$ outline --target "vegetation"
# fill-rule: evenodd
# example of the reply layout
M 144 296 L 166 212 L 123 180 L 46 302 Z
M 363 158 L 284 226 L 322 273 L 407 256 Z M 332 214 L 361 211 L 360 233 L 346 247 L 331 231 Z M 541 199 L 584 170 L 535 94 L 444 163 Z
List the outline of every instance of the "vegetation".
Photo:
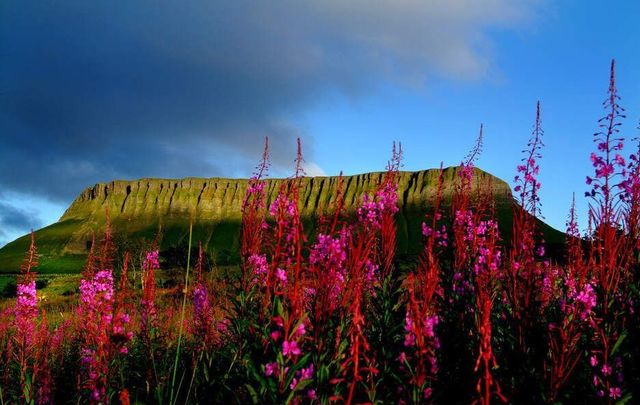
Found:
M 92 242 L 78 285 L 55 309 L 38 301 L 36 270 L 39 257 L 34 233 L 15 284 L 16 299 L 7 303 L 0 313 L 0 402 L 45 403 L 350 403 L 517 403 L 627 403 L 640 396 L 639 345 L 640 161 L 638 154 L 622 157 L 624 141 L 619 131 L 622 116 L 612 63 L 609 93 L 591 157 L 595 174 L 587 178 L 591 206 L 587 233 L 581 235 L 573 205 L 568 216 L 566 245 L 560 260 L 550 255 L 540 224 L 539 174 L 542 160 L 543 137 L 541 107 L 537 105 L 532 134 L 516 172 L 516 205 L 512 205 L 507 239 L 504 235 L 491 177 L 476 181 L 474 163 L 482 148 L 483 133 L 456 171 L 453 189 L 445 190 L 447 170 L 439 169 L 429 210 L 416 231 L 421 234 L 420 250 L 413 259 L 398 255 L 402 147 L 394 144 L 392 156 L 376 187 L 359 198 L 350 212 L 344 178 L 337 179 L 335 196 L 312 223 L 301 215 L 304 174 L 300 141 L 293 177 L 276 183 L 264 181 L 269 167 L 268 144 L 242 199 L 237 267 L 222 269 L 207 255 L 192 221 L 186 248 L 186 272 L 162 277 L 161 267 L 171 260 L 180 265 L 180 256 L 161 257 L 162 232 L 142 246 L 119 245 L 106 211 L 103 237 Z M 57 283 L 51 276 L 46 289 Z

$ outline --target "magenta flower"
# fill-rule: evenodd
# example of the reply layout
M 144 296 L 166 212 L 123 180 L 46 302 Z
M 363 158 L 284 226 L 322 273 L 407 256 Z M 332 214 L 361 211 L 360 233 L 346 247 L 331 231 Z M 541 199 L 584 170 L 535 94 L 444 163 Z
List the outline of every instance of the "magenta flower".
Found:
M 425 399 L 427 399 L 431 397 L 432 393 L 432 388 L 429 387 L 425 389 L 424 390 L 423 394 Z
M 283 343 L 283 356 L 287 356 L 291 355 L 296 356 L 301 354 L 301 351 L 296 341 L 286 341 L 286 339 Z
M 620 387 L 611 387 L 609 390 L 609 394 L 610 398 L 615 399 L 620 398 L 622 393 L 622 392 Z
M 265 366 L 265 375 L 268 376 L 277 375 L 277 370 L 278 366 L 276 362 L 271 362 L 273 363 L 267 363 Z
M 268 272 L 268 264 L 266 256 L 258 254 L 252 254 L 248 259 L 249 264 L 253 268 L 254 276 L 253 283 L 263 282 L 265 277 Z
M 596 306 L 596 300 L 597 298 L 596 293 L 590 283 L 586 283 L 582 291 L 576 296 L 575 300 L 582 305 L 582 310 L 580 313 L 580 318 L 583 320 L 587 318 L 591 313 L 592 309 Z
M 287 281 L 287 276 L 286 272 L 282 268 L 278 268 L 276 271 L 276 275 L 277 279 L 281 281 L 283 285 L 286 285 Z

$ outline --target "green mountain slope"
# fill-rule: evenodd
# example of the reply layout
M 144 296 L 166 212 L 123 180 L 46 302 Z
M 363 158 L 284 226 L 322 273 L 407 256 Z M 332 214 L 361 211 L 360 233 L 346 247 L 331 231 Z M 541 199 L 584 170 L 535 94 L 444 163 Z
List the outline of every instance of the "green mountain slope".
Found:
M 38 271 L 42 273 L 71 273 L 80 271 L 94 232 L 98 237 L 103 233 L 108 208 L 116 237 L 121 244 L 132 244 L 152 240 L 161 226 L 162 230 L 161 251 L 177 253 L 186 246 L 190 218 L 194 221 L 194 241 L 201 241 L 210 255 L 220 264 L 237 263 L 238 259 L 241 207 L 248 181 L 244 179 L 200 178 L 180 179 L 146 179 L 100 183 L 83 191 L 70 206 L 58 222 L 36 231 L 36 239 L 41 257 Z M 420 224 L 433 201 L 438 179 L 438 169 L 401 173 L 399 179 L 398 251 L 402 254 L 416 254 L 420 245 Z M 302 179 L 302 189 L 300 193 L 300 206 L 307 230 L 311 231 L 318 214 L 328 209 L 336 198 L 339 181 L 338 177 L 312 177 Z M 509 186 L 503 181 L 479 169 L 474 170 L 474 184 L 492 184 L 497 214 L 504 237 L 508 238 L 511 229 L 513 200 Z M 353 212 L 363 193 L 373 191 L 384 175 L 377 172 L 344 177 L 344 188 L 347 212 Z M 29 236 L 23 236 L 0 249 L 0 272 L 13 273 L 17 271 L 29 241 Z M 458 176 L 456 167 L 445 169 L 444 198 L 450 199 Z M 540 223 L 547 242 L 554 246 L 562 243 L 564 235 L 544 223 Z M 273 200 L 283 179 L 269 179 L 267 183 L 268 201 Z

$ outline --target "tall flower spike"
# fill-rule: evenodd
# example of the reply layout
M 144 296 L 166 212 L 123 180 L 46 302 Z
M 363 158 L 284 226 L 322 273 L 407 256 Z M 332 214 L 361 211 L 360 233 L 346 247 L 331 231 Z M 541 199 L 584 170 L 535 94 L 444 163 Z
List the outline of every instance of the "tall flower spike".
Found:
M 25 255 L 23 262 L 20 267 L 21 273 L 25 281 L 30 280 L 31 276 L 31 270 L 38 266 L 38 260 L 39 256 L 37 252 L 37 249 L 35 241 L 35 234 L 32 229 L 31 234 L 31 239 L 29 248 Z
M 302 150 L 301 140 L 298 136 L 297 141 L 297 153 L 295 162 L 296 166 L 295 174 L 295 178 L 298 178 L 306 176 L 306 173 L 303 166 L 305 161 L 303 157 Z
M 468 166 L 474 164 L 474 163 L 480 155 L 482 151 L 483 147 L 483 125 L 481 122 L 480 126 L 479 133 L 473 148 L 468 153 L 464 160 L 464 165 Z
M 532 215 L 538 217 L 540 216 L 540 203 L 538 191 L 541 186 L 537 178 L 540 167 L 538 161 L 542 156 L 540 150 L 544 145 L 542 139 L 544 132 L 541 126 L 541 120 L 540 103 L 538 100 L 536 108 L 536 118 L 531 137 L 527 145 L 527 149 L 523 151 L 526 155 L 522 160 L 522 164 L 517 166 L 517 174 L 514 179 L 516 186 L 514 189 L 519 195 L 520 205 Z
M 109 208 L 108 210 L 108 206 L 105 210 L 105 230 L 101 254 L 99 259 L 100 269 L 98 270 L 104 270 L 109 269 L 113 270 L 113 260 L 115 252 L 115 247 L 113 239 L 113 235 Z
M 624 146 L 624 139 L 619 135 L 621 123 L 620 119 L 625 118 L 624 108 L 619 105 L 620 96 L 618 94 L 615 82 L 615 58 L 611 63 L 608 95 L 603 104 L 607 114 L 599 120 L 599 131 L 594 134 L 594 141 L 597 145 L 597 152 L 592 152 L 590 157 L 595 173 L 594 177 L 587 177 L 586 182 L 592 189 L 584 195 L 592 198 L 599 211 L 595 212 L 598 222 L 609 224 L 613 221 L 616 209 L 614 198 L 620 192 L 611 190 L 616 186 L 622 188 L 621 184 L 613 184 L 615 178 L 622 174 L 625 168 L 625 162 L 620 153 Z
M 266 136 L 261 160 L 248 183 L 242 206 L 241 257 L 241 282 L 244 292 L 248 289 L 253 279 L 250 258 L 258 255 L 260 250 L 263 245 L 263 236 L 266 223 L 265 221 L 266 195 L 264 178 L 267 174 L 270 165 L 269 156 L 269 140 Z

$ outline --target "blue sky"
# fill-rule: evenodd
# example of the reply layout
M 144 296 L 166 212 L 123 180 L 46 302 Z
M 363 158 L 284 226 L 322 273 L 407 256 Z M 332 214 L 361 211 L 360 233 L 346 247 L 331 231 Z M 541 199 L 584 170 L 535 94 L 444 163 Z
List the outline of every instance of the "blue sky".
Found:
M 0 241 L 1 245 L 30 230 L 56 221 L 75 196 L 88 185 L 117 178 L 204 176 L 247 177 L 259 155 L 261 137 L 270 135 L 274 148 L 274 175 L 289 174 L 297 135 L 303 138 L 309 173 L 356 173 L 383 169 L 394 139 L 404 143 L 406 171 L 458 164 L 475 140 L 480 122 L 485 124 L 485 149 L 476 165 L 510 182 L 532 128 L 536 100 L 541 100 L 545 137 L 541 173 L 543 214 L 554 227 L 563 228 L 572 194 L 575 190 L 583 219 L 586 211 L 584 178 L 592 172 L 588 158 L 608 84 L 610 58 L 616 58 L 618 86 L 627 115 L 622 132 L 629 139 L 639 135 L 640 103 L 639 2 L 500 0 L 382 1 L 236 2 L 229 4 L 195 0 L 180 2 L 85 2 L 67 0 L 56 2 L 1 2 L 0 9 Z

